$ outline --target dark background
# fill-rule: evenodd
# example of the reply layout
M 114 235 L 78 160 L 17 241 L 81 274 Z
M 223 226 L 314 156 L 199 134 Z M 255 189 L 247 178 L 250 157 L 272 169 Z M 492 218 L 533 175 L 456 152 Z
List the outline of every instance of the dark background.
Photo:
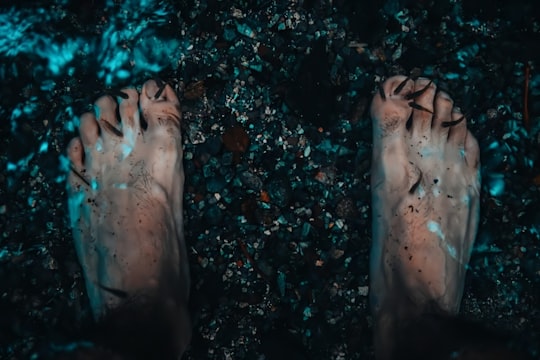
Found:
M 84 285 L 73 247 L 66 209 L 64 148 L 75 133 L 77 115 L 87 110 L 100 93 L 127 85 L 140 86 L 148 77 L 158 77 L 174 85 L 183 102 L 186 185 L 185 204 L 186 234 L 191 256 L 194 338 L 187 359 L 259 358 L 362 359 L 371 356 L 371 321 L 367 305 L 369 248 L 371 239 L 369 182 L 371 126 L 366 110 L 379 81 L 394 74 L 426 75 L 450 94 L 468 117 L 469 127 L 480 141 L 483 179 L 480 229 L 470 264 L 462 307 L 462 317 L 520 338 L 522 347 L 538 351 L 540 315 L 540 216 L 539 207 L 540 175 L 539 142 L 540 121 L 539 24 L 540 3 L 526 0 L 502 1 L 398 1 L 312 0 L 300 1 L 93 1 L 27 1 L 0 5 L 0 169 L 0 358 L 23 359 L 82 338 L 81 327 L 91 320 Z

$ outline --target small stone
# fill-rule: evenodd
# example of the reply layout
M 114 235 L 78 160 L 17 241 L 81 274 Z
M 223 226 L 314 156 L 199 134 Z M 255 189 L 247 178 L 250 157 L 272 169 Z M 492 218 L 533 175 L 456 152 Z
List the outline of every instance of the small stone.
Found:
M 355 218 L 358 211 L 357 210 L 355 203 L 351 198 L 347 197 L 346 197 L 342 199 L 337 203 L 335 210 L 337 216 L 344 219 L 350 219 Z
M 263 183 L 261 179 L 256 175 L 248 171 L 244 171 L 240 176 L 241 181 L 243 185 L 250 189 L 254 190 L 259 191 L 262 189 Z
M 207 191 L 211 193 L 217 193 L 223 190 L 226 185 L 226 181 L 221 177 L 212 177 L 208 179 L 207 178 L 206 185 Z
M 331 254 L 331 255 L 333 259 L 337 259 L 341 258 L 344 254 L 344 251 L 340 249 L 334 249 Z
M 208 206 L 204 214 L 204 220 L 210 225 L 215 226 L 221 224 L 223 218 L 223 214 L 221 210 L 218 206 L 214 204 L 215 205 Z
M 250 141 L 247 133 L 243 127 L 237 125 L 230 128 L 226 130 L 222 136 L 222 140 L 224 145 L 226 149 L 234 153 L 243 153 L 247 150 Z
M 369 287 L 367 286 L 360 286 L 359 288 L 358 286 L 358 291 L 359 295 L 364 296 L 368 296 L 369 291 Z
M 269 195 L 271 199 L 273 204 L 283 208 L 289 204 L 292 196 L 292 189 L 289 183 L 285 181 L 281 180 L 276 180 L 269 183 L 267 187 Z

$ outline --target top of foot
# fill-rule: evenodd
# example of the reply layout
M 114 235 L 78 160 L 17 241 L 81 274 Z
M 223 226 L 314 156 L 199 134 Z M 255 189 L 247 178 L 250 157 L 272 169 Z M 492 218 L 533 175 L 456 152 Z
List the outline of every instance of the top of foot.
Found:
M 415 80 L 402 76 L 395 76 L 386 81 L 374 98 L 371 109 L 373 124 L 373 152 L 372 173 L 373 241 L 370 259 L 370 301 L 376 320 L 376 344 L 382 342 L 384 347 L 391 348 L 387 343 L 392 337 L 393 322 L 431 311 L 455 314 L 460 306 L 466 270 L 478 226 L 480 181 L 479 168 L 479 150 L 477 142 L 468 129 L 465 117 L 453 104 L 452 99 L 427 79 L 421 78 Z
M 133 88 L 123 90 L 116 100 L 110 96 L 100 97 L 95 104 L 95 112 L 82 115 L 78 138 L 73 139 L 68 148 L 68 155 L 72 163 L 72 171 L 68 179 L 68 204 L 77 254 L 82 267 L 93 314 L 97 320 L 124 309 L 135 306 L 159 309 L 176 329 L 173 333 L 179 333 L 179 348 L 185 348 L 191 333 L 187 308 L 190 280 L 183 228 L 183 194 L 184 178 L 180 124 L 181 119 L 180 104 L 172 88 L 166 84 L 152 80 L 145 83 L 140 94 Z

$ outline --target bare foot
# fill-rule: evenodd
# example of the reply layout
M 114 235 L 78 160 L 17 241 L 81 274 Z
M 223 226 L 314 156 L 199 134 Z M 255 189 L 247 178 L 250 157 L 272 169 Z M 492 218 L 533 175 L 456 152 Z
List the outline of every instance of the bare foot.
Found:
M 373 240 L 370 259 L 370 300 L 375 323 L 374 337 L 376 358 L 385 360 L 394 358 L 392 352 L 397 326 L 424 313 L 454 314 L 458 312 L 462 296 L 466 270 L 478 226 L 480 181 L 478 143 L 467 129 L 465 117 L 454 107 L 452 99 L 428 80 L 421 78 L 414 81 L 403 76 L 396 76 L 387 80 L 373 99 L 371 110 L 374 137 L 372 175 Z
M 155 323 L 168 322 L 164 326 L 171 329 L 175 338 L 171 345 L 176 357 L 184 351 L 191 337 L 191 330 L 187 307 L 190 286 L 188 262 L 183 231 L 183 188 L 184 184 L 183 157 L 180 126 L 181 115 L 179 102 L 171 86 L 151 80 L 144 84 L 140 96 L 135 89 L 124 89 L 118 97 L 120 120 L 117 116 L 118 102 L 110 96 L 100 97 L 95 104 L 95 113 L 86 113 L 81 116 L 80 136 L 72 140 L 68 148 L 68 155 L 72 163 L 72 171 L 68 179 L 68 204 L 76 251 L 83 270 L 92 312 L 96 320 L 103 321 L 126 308 L 147 309 Z M 141 127 L 139 106 L 147 126 L 146 131 Z

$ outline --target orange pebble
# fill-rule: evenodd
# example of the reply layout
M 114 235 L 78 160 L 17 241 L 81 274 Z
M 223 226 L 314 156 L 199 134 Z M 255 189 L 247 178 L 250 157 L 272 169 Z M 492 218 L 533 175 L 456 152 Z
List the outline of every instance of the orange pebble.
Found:
M 270 203 L 270 197 L 267 191 L 261 190 L 260 199 L 261 201 L 266 203 Z

